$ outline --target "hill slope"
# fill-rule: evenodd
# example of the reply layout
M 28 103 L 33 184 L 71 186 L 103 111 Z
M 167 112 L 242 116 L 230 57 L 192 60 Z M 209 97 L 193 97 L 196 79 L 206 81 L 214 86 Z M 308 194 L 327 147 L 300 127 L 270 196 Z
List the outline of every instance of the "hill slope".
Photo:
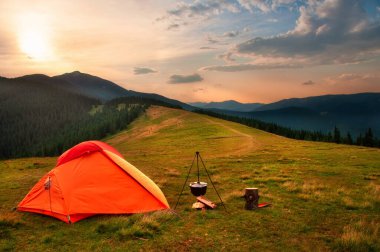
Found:
M 12 79 L 0 78 L 0 158 L 39 155 L 43 152 L 49 152 L 52 147 L 50 143 L 56 141 L 59 136 L 58 132 L 62 133 L 64 126 L 68 126 L 72 122 L 77 122 L 87 115 L 92 105 L 97 105 L 101 103 L 98 100 L 68 91 L 57 86 L 51 84 L 50 77 L 42 75 L 33 75 L 20 78 Z
M 55 83 L 63 85 L 68 89 L 86 96 L 96 98 L 102 101 L 106 101 L 114 99 L 119 97 L 131 95 L 127 90 L 112 82 L 98 77 L 76 71 L 71 73 L 67 73 L 60 75 L 52 77 L 52 79 L 58 81 Z M 71 85 L 67 85 L 68 82 Z
M 98 139 L 122 129 L 145 109 L 145 104 L 150 104 L 155 101 L 139 100 L 130 98 L 116 104 L 103 104 L 98 100 L 76 92 L 76 86 L 68 88 L 71 84 L 61 80 L 57 80 L 44 75 L 31 75 L 13 79 L 0 78 L 0 159 L 15 157 L 38 156 L 50 156 L 57 155 L 70 146 L 79 142 L 90 139 Z
M 128 97 L 132 96 L 158 100 L 173 105 L 181 107 L 185 109 L 190 110 L 194 109 L 193 107 L 185 103 L 172 99 L 163 96 L 158 94 L 138 92 L 136 91 L 124 89 L 124 88 L 112 82 L 102 78 L 88 74 L 76 71 L 71 73 L 66 73 L 62 75 L 52 77 L 52 79 L 57 80 L 57 84 L 62 84 L 69 89 L 73 90 L 73 91 L 86 96 L 98 99 L 102 101 L 109 101 L 113 99 L 124 97 Z
M 153 107 L 131 124 L 129 129 L 104 140 L 121 152 L 125 158 L 154 180 L 162 189 L 173 208 L 185 179 L 195 151 L 199 150 L 218 190 L 227 206 L 228 214 L 221 207 L 213 211 L 194 211 L 189 208 L 195 200 L 186 187 L 177 210 L 179 216 L 166 211 L 145 215 L 121 216 L 98 216 L 70 225 L 48 217 L 27 213 L 11 212 L 11 208 L 17 204 L 40 177 L 54 166 L 56 158 L 30 158 L 4 161 L 0 163 L 0 222 L 1 228 L 0 249 L 29 250 L 126 250 L 132 251 L 145 250 L 168 250 L 185 251 L 202 249 L 236 251 L 266 250 L 270 251 L 329 250 L 336 249 L 340 250 L 375 251 L 380 249 L 377 237 L 379 225 L 380 150 L 351 146 L 290 140 L 238 124 L 180 110 L 157 107 Z M 261 202 L 268 201 L 272 203 L 271 207 L 252 212 L 244 210 L 244 200 L 241 196 L 245 187 L 259 187 Z M 206 196 L 218 203 L 218 198 L 210 185 Z M 189 181 L 196 180 L 195 168 Z M 203 171 L 200 178 L 207 181 Z
M 77 71 L 51 77 L 41 74 L 33 74 L 11 79 L 0 77 L 0 79 L 6 80 L 21 81 L 25 83 L 42 83 L 50 88 L 60 89 L 65 93 L 67 92 L 76 94 L 98 100 L 104 103 L 118 98 L 127 97 L 140 97 L 160 101 L 189 110 L 193 110 L 196 109 L 192 106 L 177 100 L 171 99 L 161 95 L 152 93 L 144 93 L 126 89 L 108 80 L 95 76 Z

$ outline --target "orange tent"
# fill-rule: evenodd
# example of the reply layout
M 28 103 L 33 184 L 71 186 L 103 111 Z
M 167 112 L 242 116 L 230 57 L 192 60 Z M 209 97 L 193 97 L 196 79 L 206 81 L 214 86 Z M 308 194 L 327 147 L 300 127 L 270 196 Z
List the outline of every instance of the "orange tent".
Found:
M 68 223 L 74 223 L 80 220 L 96 214 L 121 214 L 146 212 L 170 208 L 165 196 L 156 184 L 135 167 L 123 159 L 122 155 L 116 150 L 110 146 L 100 141 L 89 141 L 78 144 L 61 155 L 58 159 L 56 167 L 42 177 L 39 181 L 19 204 L 17 210 L 38 213 L 52 216 Z

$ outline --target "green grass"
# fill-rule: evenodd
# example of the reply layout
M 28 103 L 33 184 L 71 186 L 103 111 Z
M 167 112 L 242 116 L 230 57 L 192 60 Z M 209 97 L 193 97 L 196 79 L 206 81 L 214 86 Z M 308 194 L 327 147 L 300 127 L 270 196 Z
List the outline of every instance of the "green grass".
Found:
M 291 140 L 234 123 L 175 109 L 153 107 L 122 132 L 104 140 L 121 152 L 125 158 L 154 180 L 162 189 L 172 207 L 174 206 L 195 152 L 199 150 L 214 181 L 228 209 L 228 215 L 221 207 L 212 211 L 193 211 L 190 206 L 195 200 L 186 188 L 175 214 L 170 211 L 133 215 L 97 216 L 69 225 L 49 217 L 35 214 L 11 211 L 45 172 L 54 167 L 57 158 L 29 158 L 0 161 L 0 250 L 53 251 L 77 250 L 82 251 L 138 251 L 142 250 L 187 251 L 200 250 L 217 251 L 221 250 L 232 251 L 313 251 L 317 250 L 358 251 L 379 251 L 380 201 L 380 149 Z M 245 187 L 259 187 L 261 201 L 272 202 L 271 207 L 254 211 L 244 211 L 244 200 L 241 196 Z M 217 203 L 218 197 L 210 186 L 206 196 Z M 196 180 L 195 169 L 190 180 Z M 206 175 L 202 173 L 202 178 L 206 179 Z

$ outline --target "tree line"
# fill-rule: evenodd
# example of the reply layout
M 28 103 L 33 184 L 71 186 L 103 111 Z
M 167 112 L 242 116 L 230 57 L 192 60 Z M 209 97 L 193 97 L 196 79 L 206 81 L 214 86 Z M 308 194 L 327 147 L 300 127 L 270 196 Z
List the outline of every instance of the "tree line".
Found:
M 282 126 L 272 123 L 265 122 L 252 118 L 241 117 L 229 115 L 224 114 L 202 109 L 199 109 L 194 111 L 194 112 L 207 115 L 218 118 L 239 123 L 268 132 L 290 138 L 300 140 L 316 141 L 325 142 L 333 142 L 339 144 L 343 144 L 363 146 L 380 148 L 380 140 L 374 136 L 371 128 L 368 128 L 367 131 L 359 135 L 355 140 L 349 132 L 343 136 L 338 127 L 334 127 L 333 131 L 326 134 L 320 131 L 297 130 Z
M 74 145 L 83 141 L 100 139 L 123 129 L 146 109 L 147 105 L 136 104 L 120 108 L 108 105 L 102 106 L 100 110 L 94 113 L 89 113 L 89 110 L 84 110 L 80 107 L 74 108 L 70 111 L 65 109 L 62 111 L 51 111 L 48 116 L 41 116 L 38 112 L 34 111 L 30 116 L 26 114 L 14 120 L 1 120 L 5 115 L 0 114 L 0 159 L 9 158 L 35 156 L 55 156 L 60 154 Z
M 157 105 L 171 107 L 176 107 L 161 101 L 139 97 L 126 97 L 114 100 L 104 104 L 101 103 L 97 100 L 77 95 L 53 92 L 47 93 L 41 91 L 32 95 L 28 99 L 23 95 L 13 96 L 12 99 L 0 100 L 0 159 L 36 156 L 56 156 L 75 145 L 83 141 L 90 140 L 98 140 L 124 129 L 151 105 Z

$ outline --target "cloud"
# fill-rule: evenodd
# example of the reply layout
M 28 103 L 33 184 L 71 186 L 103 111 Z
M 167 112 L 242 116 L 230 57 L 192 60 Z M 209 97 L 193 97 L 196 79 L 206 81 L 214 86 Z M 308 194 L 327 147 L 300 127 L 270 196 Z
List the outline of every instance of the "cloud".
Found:
M 277 23 L 279 20 L 275 18 L 271 18 L 266 21 L 272 23 Z
M 380 49 L 380 23 L 370 24 L 367 16 L 363 9 L 358 5 L 357 1 L 351 0 L 329 0 L 321 3 L 306 7 L 304 6 L 300 7 L 300 16 L 297 21 L 296 27 L 287 33 L 273 37 L 265 38 L 257 37 L 237 45 L 236 52 L 244 55 L 274 57 L 303 57 L 315 61 L 320 64 L 345 63 L 353 63 L 363 58 L 363 53 L 370 53 Z
M 260 0 L 238 0 L 239 4 L 251 12 L 253 12 L 254 9 L 257 9 L 263 12 L 268 12 L 271 10 L 270 6 L 266 1 Z
M 311 85 L 315 85 L 316 83 L 310 80 L 307 81 L 302 83 L 302 85 L 310 86 Z
M 204 92 L 207 90 L 204 88 L 194 88 L 193 91 L 195 93 L 200 92 Z
M 251 28 L 249 27 L 245 27 L 243 30 L 244 33 L 247 33 L 251 31 Z
M 273 11 L 275 11 L 278 7 L 283 6 L 294 6 L 292 5 L 296 3 L 296 0 L 271 0 L 273 1 L 267 0 L 237 0 L 241 7 L 251 12 L 253 12 L 256 10 L 266 13 Z
M 156 19 L 156 21 L 173 20 L 179 20 L 192 19 L 190 20 L 199 19 L 204 20 L 221 14 L 225 12 L 230 12 L 235 13 L 239 12 L 239 10 L 235 3 L 227 0 L 204 0 L 202 1 L 195 1 L 188 3 L 182 2 L 178 3 L 176 7 L 166 11 L 166 15 L 163 16 Z
M 297 1 L 295 0 L 273 0 L 271 5 L 271 9 L 274 10 L 281 6 L 284 6 L 292 8 L 293 4 L 297 4 Z
M 192 3 L 184 3 L 182 2 L 178 4 L 176 8 L 167 11 L 168 14 L 172 16 L 183 17 L 199 17 L 218 15 L 225 11 L 238 13 L 238 9 L 236 5 L 228 1 L 224 0 L 206 0 L 204 1 L 195 1 Z
M 295 65 L 287 64 L 276 64 L 278 65 L 272 64 L 259 64 L 243 63 L 245 64 L 241 64 L 221 65 L 209 66 L 201 68 L 200 70 L 206 71 L 210 71 L 231 72 L 247 71 L 256 70 L 268 70 L 272 69 L 291 68 L 300 68 L 301 66 L 294 64 Z
M 135 67 L 134 70 L 134 74 L 137 75 L 148 74 L 152 73 L 156 73 L 157 71 L 151 68 L 143 67 Z
M 198 49 L 206 50 L 210 50 L 217 49 L 213 47 L 203 46 Z
M 240 69 L 244 70 L 257 68 L 252 65 L 258 65 L 258 69 L 263 64 L 269 66 L 270 63 L 276 66 L 283 64 L 284 59 L 288 59 L 289 64 L 295 63 L 305 66 L 358 63 L 372 59 L 380 54 L 380 21 L 371 21 L 368 15 L 358 1 L 354 0 L 327 0 L 323 1 L 309 1 L 308 5 L 299 7 L 300 15 L 294 28 L 286 33 L 264 38 L 257 37 L 238 44 L 228 52 L 236 56 L 251 59 L 251 63 L 238 66 L 233 66 L 217 67 L 213 66 L 205 69 Z
M 207 42 L 211 44 L 215 44 L 219 42 L 219 41 L 209 35 L 207 35 L 206 40 Z
M 198 74 L 193 74 L 191 75 L 174 75 L 170 76 L 168 83 L 173 84 L 181 84 L 188 83 L 199 82 L 203 80 L 203 78 Z
M 225 32 L 223 35 L 223 37 L 227 37 L 232 38 L 238 36 L 240 32 L 238 31 L 228 31 L 230 32 Z
M 227 52 L 227 53 L 219 55 L 218 56 L 219 59 L 223 59 L 226 63 L 231 63 L 237 61 L 233 58 L 231 57 L 233 57 L 233 53 L 229 52 Z
M 170 24 L 167 28 L 168 30 L 177 29 L 180 27 L 180 24 L 174 23 L 175 24 Z
M 329 84 L 335 85 L 342 84 L 346 84 L 344 85 L 351 84 L 359 85 L 361 84 L 374 85 L 378 85 L 379 82 L 380 84 L 380 77 L 379 75 L 369 74 L 358 74 L 348 73 L 344 73 L 337 76 L 334 76 L 326 78 L 325 81 Z
M 203 21 L 222 14 L 225 13 L 238 13 L 244 10 L 251 12 L 258 11 L 266 13 L 276 10 L 280 6 L 296 6 L 296 0 L 192 0 L 194 1 L 176 3 L 178 4 L 174 7 L 166 11 L 166 14 L 154 20 L 158 22 L 185 20 L 191 20 L 193 24 L 197 20 Z M 178 28 L 184 24 L 174 22 L 174 23 L 169 24 L 168 29 Z

